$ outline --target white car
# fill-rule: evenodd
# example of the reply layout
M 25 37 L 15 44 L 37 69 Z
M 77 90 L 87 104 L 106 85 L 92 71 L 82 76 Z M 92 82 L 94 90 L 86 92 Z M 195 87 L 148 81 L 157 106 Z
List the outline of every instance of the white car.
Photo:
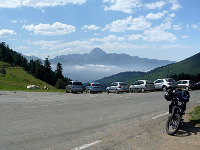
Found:
M 173 89 L 177 88 L 177 84 L 175 80 L 171 78 L 166 78 L 164 79 L 158 79 L 154 81 L 155 89 L 157 90 L 161 90 L 166 91 L 168 89 Z
M 137 91 L 145 92 L 146 91 L 154 91 L 155 89 L 154 83 L 148 80 L 137 80 L 139 81 L 135 81 L 129 88 L 130 92 Z
M 102 88 L 101 84 L 97 82 L 92 82 L 94 83 L 89 83 L 86 87 L 85 92 L 88 93 L 99 93 L 97 92 L 102 93 Z
M 109 94 L 111 92 L 115 93 L 124 92 L 128 93 L 129 92 L 129 88 L 128 84 L 127 84 L 124 82 L 113 82 L 111 85 L 106 88 L 107 93 Z
M 74 81 L 70 81 L 68 85 L 66 87 L 66 93 L 70 92 L 71 93 L 75 93 L 79 92 L 83 93 L 83 86 L 82 82 Z
M 194 81 L 190 80 L 180 80 L 176 83 L 178 84 L 177 87 L 178 88 L 185 88 L 186 90 L 190 90 L 191 88 L 191 90 L 195 89 L 195 85 Z

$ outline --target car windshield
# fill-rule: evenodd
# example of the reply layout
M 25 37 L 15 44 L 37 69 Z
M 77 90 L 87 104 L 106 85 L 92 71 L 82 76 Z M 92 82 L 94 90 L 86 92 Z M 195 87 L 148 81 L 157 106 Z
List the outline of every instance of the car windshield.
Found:
M 124 83 L 120 83 L 120 85 L 125 85 L 126 86 L 128 84 Z
M 94 83 L 94 84 L 91 85 L 93 86 L 102 86 L 98 83 Z
M 151 81 L 146 81 L 146 84 L 155 84 Z
M 177 82 L 173 79 L 166 79 L 167 82 Z
M 73 85 L 82 85 L 82 83 L 80 82 L 73 82 Z

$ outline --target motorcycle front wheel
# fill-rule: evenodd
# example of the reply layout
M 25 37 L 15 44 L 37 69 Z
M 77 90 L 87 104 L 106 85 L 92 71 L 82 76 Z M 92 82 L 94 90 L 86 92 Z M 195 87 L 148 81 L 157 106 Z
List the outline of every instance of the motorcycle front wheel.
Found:
M 179 129 L 181 125 L 181 118 L 180 114 L 176 113 L 174 116 L 170 116 L 168 119 L 167 123 L 166 124 L 166 132 L 170 135 L 172 135 L 176 133 Z

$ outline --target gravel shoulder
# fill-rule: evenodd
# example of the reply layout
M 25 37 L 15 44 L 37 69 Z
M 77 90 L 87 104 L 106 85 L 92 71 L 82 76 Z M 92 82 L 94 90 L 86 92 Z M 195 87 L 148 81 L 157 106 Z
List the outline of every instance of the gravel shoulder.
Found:
M 188 113 L 183 117 L 185 124 L 185 125 L 181 127 L 181 128 L 175 136 L 166 136 L 169 138 L 166 138 L 166 143 L 162 145 L 164 146 L 162 147 L 168 147 L 172 150 L 179 150 L 177 149 L 186 150 L 190 149 L 193 150 L 199 150 L 200 146 L 200 128 L 195 127 L 195 125 L 189 121 L 190 117 Z M 193 110 L 191 109 L 189 110 L 186 111 L 189 112 Z

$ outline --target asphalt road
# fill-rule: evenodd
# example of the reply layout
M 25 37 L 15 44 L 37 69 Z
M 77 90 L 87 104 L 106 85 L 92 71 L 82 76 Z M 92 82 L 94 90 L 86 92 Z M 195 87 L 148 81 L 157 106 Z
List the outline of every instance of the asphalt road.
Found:
M 86 94 L 54 93 L 26 92 L 0 91 L 0 150 L 65 150 L 100 149 L 98 150 L 123 149 L 127 150 L 136 149 L 160 149 L 164 143 L 166 138 L 165 127 L 165 121 L 166 123 L 169 102 L 168 102 L 163 98 L 164 92 L 160 91 L 159 92 L 108 94 Z M 190 91 L 191 99 L 186 108 L 189 109 L 196 105 L 200 104 L 200 91 Z

